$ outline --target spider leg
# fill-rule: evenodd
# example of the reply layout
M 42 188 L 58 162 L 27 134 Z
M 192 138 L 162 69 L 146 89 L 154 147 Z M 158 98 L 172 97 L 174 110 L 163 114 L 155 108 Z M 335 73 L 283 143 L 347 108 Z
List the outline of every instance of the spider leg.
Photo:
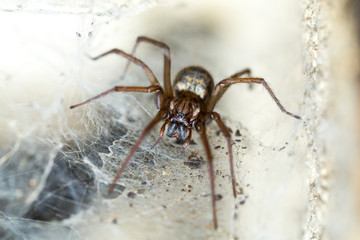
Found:
M 249 77 L 251 74 L 251 70 L 248 68 L 247 68 L 243 70 L 235 73 L 228 78 L 238 78 L 242 76 L 243 75 L 247 74 Z M 219 100 L 222 95 L 225 91 L 226 89 L 218 96 L 217 100 Z M 215 103 L 216 105 L 216 102 Z
M 152 83 L 152 85 L 148 87 L 129 87 L 117 86 L 102 93 L 84 102 L 71 106 L 70 109 L 72 109 L 81 106 L 90 102 L 96 99 L 104 96 L 112 92 L 120 91 L 131 92 L 144 92 L 148 93 L 156 91 L 160 91 L 158 93 L 158 100 L 157 105 L 159 109 L 163 108 L 164 101 L 163 90 L 160 85 L 160 84 L 151 70 L 147 65 L 140 60 L 118 49 L 113 49 L 111 50 L 91 59 L 93 60 L 97 60 L 109 54 L 115 53 L 121 55 L 143 68 L 148 77 Z
M 170 75 L 171 68 L 171 64 L 170 49 L 168 45 L 162 42 L 143 36 L 139 36 L 137 39 L 135 44 L 132 50 L 131 55 L 134 56 L 137 48 L 138 46 L 141 42 L 146 42 L 159 47 L 163 49 L 164 61 L 164 84 L 165 96 L 168 97 L 173 97 Z M 121 78 L 124 78 L 130 64 L 129 60 L 125 67 Z
M 146 74 L 152 83 L 152 85 L 156 85 L 160 86 L 160 84 L 151 70 L 144 62 L 139 59 L 132 56 L 133 55 L 128 54 L 121 50 L 117 49 L 112 49 L 96 57 L 93 58 L 89 57 L 93 60 L 97 60 L 105 56 L 113 53 L 118 54 L 126 58 L 130 61 L 143 68 Z
M 217 216 L 216 211 L 215 186 L 214 177 L 215 179 L 213 163 L 213 159 L 208 141 L 206 134 L 206 128 L 204 124 L 200 123 L 199 126 L 200 130 L 199 128 L 200 133 L 205 149 L 208 161 L 208 167 L 210 178 L 211 196 L 212 208 L 213 218 L 214 228 L 217 229 Z
M 230 85 L 238 83 L 253 83 L 262 84 L 266 89 L 269 93 L 280 109 L 280 110 L 288 115 L 293 117 L 297 119 L 301 119 L 301 117 L 292 113 L 288 111 L 284 108 L 267 83 L 263 78 L 228 78 L 221 81 L 216 85 L 214 90 L 210 98 L 207 110 L 208 112 L 212 112 L 213 109 L 217 102 L 228 88 Z
M 70 110 L 71 109 L 84 105 L 93 101 L 110 93 L 115 92 L 141 92 L 150 93 L 152 92 L 161 90 L 161 88 L 160 86 L 152 85 L 153 86 L 145 87 L 133 87 L 115 86 L 115 87 L 104 92 L 96 96 L 78 104 L 70 106 Z
M 160 110 L 154 118 L 146 127 L 143 131 L 142 133 L 133 147 L 125 160 L 122 164 L 120 168 L 117 172 L 116 175 L 113 180 L 112 183 L 109 188 L 108 191 L 109 195 L 113 190 L 114 188 L 116 183 L 121 176 L 123 172 L 133 156 L 136 151 L 137 150 L 144 139 L 145 137 L 156 124 L 162 119 L 165 112 L 165 110 Z
M 157 140 L 153 146 L 154 147 L 159 143 L 162 138 L 163 137 L 166 125 L 170 122 L 170 118 L 169 120 L 168 118 L 162 126 L 160 130 L 159 136 Z
M 230 169 L 231 177 L 233 192 L 234 197 L 236 197 L 236 191 L 235 186 L 236 180 L 234 172 L 233 158 L 231 140 L 231 135 L 228 130 L 227 128 L 221 119 L 220 115 L 218 113 L 214 112 L 212 112 L 211 115 L 211 117 L 215 120 L 222 131 L 226 139 L 228 145 L 229 159 Z

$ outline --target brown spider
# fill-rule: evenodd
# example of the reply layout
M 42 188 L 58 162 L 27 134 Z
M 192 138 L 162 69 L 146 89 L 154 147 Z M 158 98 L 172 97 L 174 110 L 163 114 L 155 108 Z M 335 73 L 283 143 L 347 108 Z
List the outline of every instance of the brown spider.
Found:
M 159 110 L 153 120 L 147 125 L 117 173 L 110 186 L 108 192 L 112 192 L 116 183 L 120 177 L 136 151 L 145 137 L 156 124 L 162 120 L 166 121 L 161 127 L 159 137 L 155 145 L 162 139 L 166 127 L 168 124 L 166 135 L 169 137 L 174 137 L 183 142 L 183 152 L 189 144 L 193 129 L 197 130 L 200 134 L 206 152 L 210 177 L 212 208 L 213 220 L 214 228 L 217 229 L 216 200 L 214 178 L 213 159 L 206 133 L 206 125 L 211 119 L 215 120 L 226 138 L 228 147 L 233 196 L 236 197 L 235 180 L 231 142 L 231 135 L 221 119 L 219 114 L 213 111 L 215 105 L 231 84 L 239 83 L 255 83 L 262 84 L 267 90 L 282 112 L 300 120 L 299 116 L 289 112 L 282 106 L 264 79 L 260 78 L 239 78 L 245 74 L 250 75 L 250 70 L 247 69 L 237 73 L 221 81 L 214 87 L 214 83 L 212 77 L 204 68 L 197 66 L 190 66 L 183 69 L 178 73 L 175 79 L 173 89 L 170 80 L 170 49 L 165 43 L 143 36 L 138 37 L 133 49 L 131 55 L 124 52 L 118 49 L 113 49 L 98 56 L 91 59 L 96 60 L 112 53 L 118 54 L 128 59 L 128 63 L 124 71 L 124 75 L 130 62 L 137 64 L 145 71 L 152 84 L 147 87 L 123 86 L 117 86 L 81 103 L 71 106 L 70 109 L 78 107 L 113 92 L 144 92 L 146 93 L 157 92 L 157 106 Z M 147 65 L 139 59 L 133 56 L 139 43 L 146 42 L 164 49 L 164 88 L 162 88 L 156 77 Z

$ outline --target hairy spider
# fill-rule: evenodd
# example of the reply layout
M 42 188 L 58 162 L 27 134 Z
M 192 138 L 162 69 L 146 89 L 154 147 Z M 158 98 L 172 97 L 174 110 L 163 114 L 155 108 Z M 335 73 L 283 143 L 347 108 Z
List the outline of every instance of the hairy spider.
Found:
M 91 59 L 96 60 L 112 53 L 118 54 L 128 59 L 123 75 L 125 74 L 131 61 L 138 65 L 144 70 L 151 82 L 151 85 L 147 87 L 125 86 L 117 86 L 81 103 L 71 106 L 70 109 L 78 107 L 113 92 L 140 92 L 149 93 L 156 92 L 157 96 L 157 106 L 159 110 L 154 118 L 145 128 L 118 171 L 109 188 L 108 193 L 112 192 L 116 183 L 120 177 L 136 151 L 145 137 L 156 124 L 162 120 L 165 121 L 161 127 L 159 135 L 155 145 L 161 140 L 167 126 L 166 136 L 170 137 L 174 137 L 183 142 L 183 152 L 188 145 L 191 139 L 193 129 L 199 132 L 206 151 L 208 163 L 208 168 L 210 179 L 212 211 L 214 228 L 217 229 L 216 200 L 214 178 L 213 159 L 206 133 L 206 129 L 205 125 L 212 119 L 214 119 L 223 133 L 226 139 L 228 147 L 233 196 L 236 197 L 235 180 L 231 142 L 231 135 L 222 120 L 219 114 L 213 111 L 215 105 L 231 84 L 239 83 L 256 83 L 264 86 L 278 106 L 281 111 L 295 118 L 300 119 L 299 116 L 289 112 L 282 106 L 271 89 L 263 78 L 239 78 L 245 74 L 250 75 L 250 70 L 247 69 L 237 73 L 221 81 L 214 87 L 214 82 L 208 71 L 201 67 L 197 66 L 190 66 L 183 69 L 176 76 L 173 87 L 171 86 L 170 77 L 170 48 L 165 43 L 143 36 L 138 37 L 131 54 L 128 54 L 121 50 L 117 49 L 113 49 L 98 56 Z M 164 52 L 164 88 L 162 88 L 159 82 L 149 67 L 142 61 L 134 56 L 137 46 L 142 42 L 146 42 L 162 48 Z

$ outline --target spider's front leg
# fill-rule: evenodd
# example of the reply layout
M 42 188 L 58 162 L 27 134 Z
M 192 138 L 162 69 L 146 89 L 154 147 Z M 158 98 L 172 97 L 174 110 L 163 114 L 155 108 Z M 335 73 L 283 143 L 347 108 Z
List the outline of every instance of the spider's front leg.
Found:
M 163 49 L 164 61 L 164 92 L 166 97 L 173 97 L 173 93 L 171 83 L 171 78 L 170 80 L 171 74 L 170 75 L 171 67 L 171 62 L 170 49 L 168 45 L 163 42 L 158 41 L 154 39 L 143 36 L 139 36 L 137 39 L 135 44 L 132 50 L 131 54 L 133 57 L 135 53 L 138 46 L 141 42 L 146 42 L 155 46 L 159 47 Z M 121 78 L 124 78 L 128 69 L 130 62 L 129 60 L 127 64 L 125 67 Z
M 70 110 L 71 109 L 81 106 L 113 92 L 141 92 L 150 93 L 155 91 L 159 92 L 157 105 L 158 104 L 158 109 L 162 109 L 164 104 L 164 95 L 163 90 L 155 76 L 149 67 L 145 63 L 138 59 L 128 54 L 121 50 L 117 49 L 113 49 L 111 50 L 91 59 L 97 60 L 107 55 L 114 53 L 122 56 L 126 58 L 130 61 L 141 67 L 145 72 L 150 80 L 152 85 L 148 87 L 121 86 L 117 86 L 102 93 L 81 103 L 74 105 L 70 106 Z
M 230 86 L 233 84 L 240 83 L 253 83 L 262 84 L 266 89 L 269 93 L 282 112 L 297 119 L 301 119 L 301 117 L 286 110 L 282 105 L 272 90 L 267 83 L 263 78 L 246 78 L 230 77 L 219 82 L 215 87 L 214 91 L 213 91 L 208 104 L 207 109 L 208 112 L 212 112 L 215 106 L 218 101 L 228 88 Z M 246 70 L 242 72 L 239 73 L 243 74 L 244 73 L 248 73 Z M 240 76 L 240 74 L 236 74 L 232 76 Z
M 113 180 L 112 183 L 109 188 L 108 191 L 109 195 L 113 190 L 114 188 L 116 183 L 121 176 L 126 167 L 144 139 L 145 137 L 157 123 L 161 121 L 166 111 L 164 110 L 160 110 L 154 118 L 146 127 L 133 147 L 118 171 L 117 171 L 116 175 Z

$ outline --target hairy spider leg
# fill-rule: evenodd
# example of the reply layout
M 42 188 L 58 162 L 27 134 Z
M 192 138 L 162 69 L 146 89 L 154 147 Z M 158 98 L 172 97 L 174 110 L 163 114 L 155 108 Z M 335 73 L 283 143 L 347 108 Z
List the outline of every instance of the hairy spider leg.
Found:
M 131 55 L 134 56 L 137 48 L 138 46 L 141 42 L 146 42 L 159 47 L 163 49 L 164 61 L 164 87 L 165 97 L 169 97 L 171 98 L 173 97 L 173 93 L 171 83 L 171 78 L 170 80 L 171 74 L 170 75 L 171 68 L 171 64 L 170 49 L 168 45 L 162 42 L 143 36 L 139 36 L 137 39 L 135 44 L 132 50 Z M 124 78 L 126 74 L 131 61 L 128 61 L 125 67 L 121 77 L 122 79 Z
M 206 128 L 204 124 L 203 123 L 199 123 L 199 129 L 201 138 L 204 146 L 208 161 L 208 169 L 210 177 L 211 194 L 211 198 L 212 208 L 213 218 L 214 228 L 217 229 L 217 220 L 216 207 L 215 188 L 215 184 L 214 180 L 215 176 L 214 174 L 213 159 L 210 148 L 206 133 Z
M 113 180 L 112 183 L 109 188 L 108 191 L 109 195 L 112 192 L 116 184 L 116 183 L 121 176 L 123 172 L 133 156 L 136 151 L 137 150 L 144 139 L 145 137 L 158 122 L 161 121 L 166 111 L 164 110 L 160 110 L 154 118 L 146 127 L 140 136 L 128 155 L 118 171 L 117 171 L 116 175 Z
M 212 112 L 211 115 L 212 119 L 214 119 L 217 123 L 219 127 L 223 133 L 226 139 L 228 147 L 229 157 L 230 171 L 232 184 L 233 192 L 234 197 L 236 197 L 236 187 L 235 189 L 236 178 L 234 172 L 233 158 L 231 140 L 231 135 L 228 130 L 227 128 L 221 119 L 220 115 L 218 113 L 214 112 Z
M 216 85 L 214 90 L 210 98 L 207 110 L 211 113 L 213 109 L 218 101 L 230 85 L 238 83 L 253 83 L 262 84 L 266 89 L 269 93 L 280 109 L 280 110 L 288 115 L 293 117 L 297 119 L 301 119 L 301 117 L 292 113 L 288 111 L 284 108 L 267 83 L 263 78 L 228 78 L 221 81 Z
M 91 59 L 93 60 L 97 60 L 109 54 L 115 53 L 125 57 L 126 58 L 130 61 L 134 62 L 134 63 L 143 68 L 146 74 L 150 80 L 152 84 L 151 86 L 147 87 L 133 87 L 117 86 L 102 93 L 81 103 L 71 106 L 70 105 L 70 109 L 72 109 L 83 105 L 93 101 L 108 94 L 112 92 L 139 92 L 152 93 L 150 92 L 158 91 L 158 100 L 157 104 L 159 109 L 162 109 L 164 104 L 163 100 L 164 96 L 163 95 L 163 91 L 160 85 L 160 84 L 151 70 L 148 66 L 139 59 L 136 58 L 118 49 L 113 49 L 111 50 Z

